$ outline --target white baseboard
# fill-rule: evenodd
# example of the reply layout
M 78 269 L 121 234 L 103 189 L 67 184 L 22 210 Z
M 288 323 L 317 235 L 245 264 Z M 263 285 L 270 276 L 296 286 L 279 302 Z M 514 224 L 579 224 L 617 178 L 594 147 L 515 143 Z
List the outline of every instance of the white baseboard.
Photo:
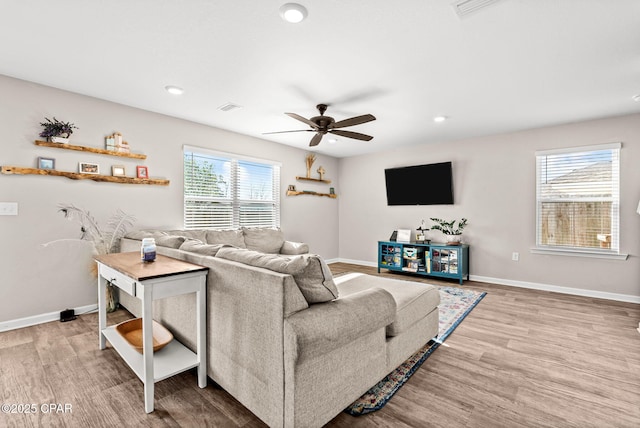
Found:
M 334 259 L 334 262 L 338 262 L 358 265 L 372 267 L 378 267 L 377 263 L 357 260 L 338 258 L 339 259 Z
M 531 289 L 554 292 L 565 294 L 604 299 L 625 302 L 640 304 L 640 296 L 629 295 L 592 290 L 567 287 L 554 285 L 529 282 L 489 277 L 470 275 L 470 280 L 474 281 Z M 377 267 L 377 263 L 373 262 L 339 258 L 339 259 L 332 259 L 332 263 L 339 262 L 371 267 Z
M 61 311 L 60 311 L 32 316 L 8 321 L 0 322 L 0 332 L 12 330 L 44 323 L 59 320 Z M 97 304 L 93 304 L 74 308 L 75 314 L 82 314 L 96 310 L 97 310 L 98 306 Z

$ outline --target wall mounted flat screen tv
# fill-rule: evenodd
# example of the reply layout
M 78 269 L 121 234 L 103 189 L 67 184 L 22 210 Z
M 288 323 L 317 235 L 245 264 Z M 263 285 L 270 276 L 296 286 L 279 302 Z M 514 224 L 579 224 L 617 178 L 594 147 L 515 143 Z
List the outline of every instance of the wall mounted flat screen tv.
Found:
M 400 205 L 448 205 L 453 204 L 453 192 L 452 163 L 448 162 L 385 169 L 387 200 L 389 206 Z

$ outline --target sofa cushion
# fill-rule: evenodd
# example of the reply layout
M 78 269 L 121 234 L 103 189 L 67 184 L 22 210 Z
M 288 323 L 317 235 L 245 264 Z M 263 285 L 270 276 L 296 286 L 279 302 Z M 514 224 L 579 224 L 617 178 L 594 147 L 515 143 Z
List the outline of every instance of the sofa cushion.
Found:
M 220 249 L 216 255 L 217 257 L 271 270 L 278 272 L 292 275 L 301 292 L 309 304 L 331 301 L 338 297 L 338 292 L 330 271 L 323 259 L 317 255 L 284 256 L 276 254 L 267 254 L 252 250 L 227 247 Z
M 159 236 L 155 238 L 156 245 L 171 248 L 178 249 L 184 243 L 187 238 L 183 236 L 168 235 L 166 236 Z
M 231 229 L 229 230 L 210 230 L 206 231 L 206 238 L 202 240 L 209 244 L 226 244 L 234 246 L 240 248 L 246 248 L 242 229 Z
M 188 239 L 178 248 L 181 250 L 201 254 L 209 256 L 215 256 L 222 247 L 229 246 L 225 244 L 206 244 L 199 240 L 193 239 Z
M 342 297 L 371 288 L 382 288 L 391 294 L 396 303 L 396 315 L 394 321 L 386 329 L 387 336 L 395 336 L 399 335 L 434 310 L 440 302 L 440 295 L 437 287 L 427 284 L 355 273 L 342 276 L 335 280 L 339 292 Z
M 186 238 L 196 239 L 201 241 L 206 242 L 206 236 L 207 230 L 201 229 L 189 229 L 187 230 L 179 229 L 177 230 L 170 230 L 166 231 L 166 234 L 176 236 L 183 236 Z
M 284 242 L 284 236 L 282 231 L 277 228 L 243 228 L 244 240 L 247 249 L 258 251 L 265 253 L 275 254 L 279 254 Z
M 217 252 L 216 257 L 222 258 L 257 267 L 268 269 L 276 272 L 294 275 L 294 280 L 296 275 L 305 269 L 307 262 L 301 256 L 295 257 L 285 257 L 274 254 L 266 254 L 262 252 L 225 246 Z

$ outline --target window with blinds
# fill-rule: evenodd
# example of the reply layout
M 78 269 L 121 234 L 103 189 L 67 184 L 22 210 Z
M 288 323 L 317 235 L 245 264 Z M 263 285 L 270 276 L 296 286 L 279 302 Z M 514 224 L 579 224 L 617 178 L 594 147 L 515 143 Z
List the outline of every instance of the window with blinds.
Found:
M 280 227 L 280 202 L 279 198 L 280 178 L 280 165 L 275 162 L 244 158 L 236 155 L 215 152 L 204 149 L 184 146 L 184 224 L 186 229 L 226 229 L 242 227 Z
M 619 253 L 619 162 L 621 143 L 536 152 L 537 176 L 537 248 L 610 253 Z

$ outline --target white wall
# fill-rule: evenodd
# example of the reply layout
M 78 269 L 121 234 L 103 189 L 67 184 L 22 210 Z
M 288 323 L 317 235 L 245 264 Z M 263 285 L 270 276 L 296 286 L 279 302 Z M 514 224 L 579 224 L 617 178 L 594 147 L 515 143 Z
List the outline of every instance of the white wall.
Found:
M 586 290 L 640 297 L 640 216 L 636 212 L 640 196 L 640 114 L 446 143 L 423 145 L 387 152 L 342 159 L 340 165 L 341 198 L 340 203 L 340 259 L 376 263 L 377 241 L 388 239 L 392 231 L 399 228 L 416 229 L 423 218 L 431 226 L 430 216 L 449 219 L 465 217 L 470 220 L 462 239 L 470 245 L 470 271 L 473 276 Z M 622 141 L 621 162 L 621 252 L 631 255 L 626 261 L 531 254 L 529 250 L 535 246 L 535 150 L 598 144 Z M 437 162 L 453 160 L 455 205 L 411 207 L 386 205 L 384 168 Z M 419 191 L 426 191 L 437 183 L 407 183 Z M 442 242 L 442 235 L 431 230 L 427 237 Z M 520 262 L 511 261 L 512 252 L 520 252 Z
M 171 179 L 169 187 L 76 181 L 61 177 L 26 175 L 0 175 L 0 202 L 19 202 L 19 216 L 0 216 L 0 270 L 2 277 L 0 288 L 0 322 L 97 303 L 95 280 L 89 273 L 91 255 L 87 243 L 63 242 L 43 247 L 46 242 L 79 236 L 79 225 L 64 219 L 57 209 L 57 203 L 71 203 L 89 210 L 102 225 L 118 207 L 137 217 L 136 228 L 182 228 L 182 146 L 186 144 L 282 162 L 281 178 L 282 190 L 281 225 L 287 239 L 309 242 L 311 250 L 329 258 L 338 258 L 338 200 L 311 196 L 286 197 L 286 188 L 291 183 L 302 189 L 302 183 L 295 183 L 295 176 L 306 174 L 305 159 L 306 151 L 206 126 L 6 77 L 0 75 L 0 128 L 3 132 L 1 165 L 35 167 L 37 156 L 56 158 L 58 170 L 77 171 L 78 161 L 96 162 L 106 174 L 110 174 L 111 165 L 125 164 L 127 175 L 133 175 L 136 165 L 148 165 L 150 176 Z M 119 131 L 130 144 L 133 151 L 147 154 L 144 161 L 35 146 L 34 142 L 41 129 L 38 123 L 53 116 L 76 124 L 80 128 L 72 135 L 72 144 L 103 148 L 105 135 Z M 316 167 L 323 165 L 339 193 L 338 159 L 317 154 Z M 228 114 L 243 114 L 239 111 Z

